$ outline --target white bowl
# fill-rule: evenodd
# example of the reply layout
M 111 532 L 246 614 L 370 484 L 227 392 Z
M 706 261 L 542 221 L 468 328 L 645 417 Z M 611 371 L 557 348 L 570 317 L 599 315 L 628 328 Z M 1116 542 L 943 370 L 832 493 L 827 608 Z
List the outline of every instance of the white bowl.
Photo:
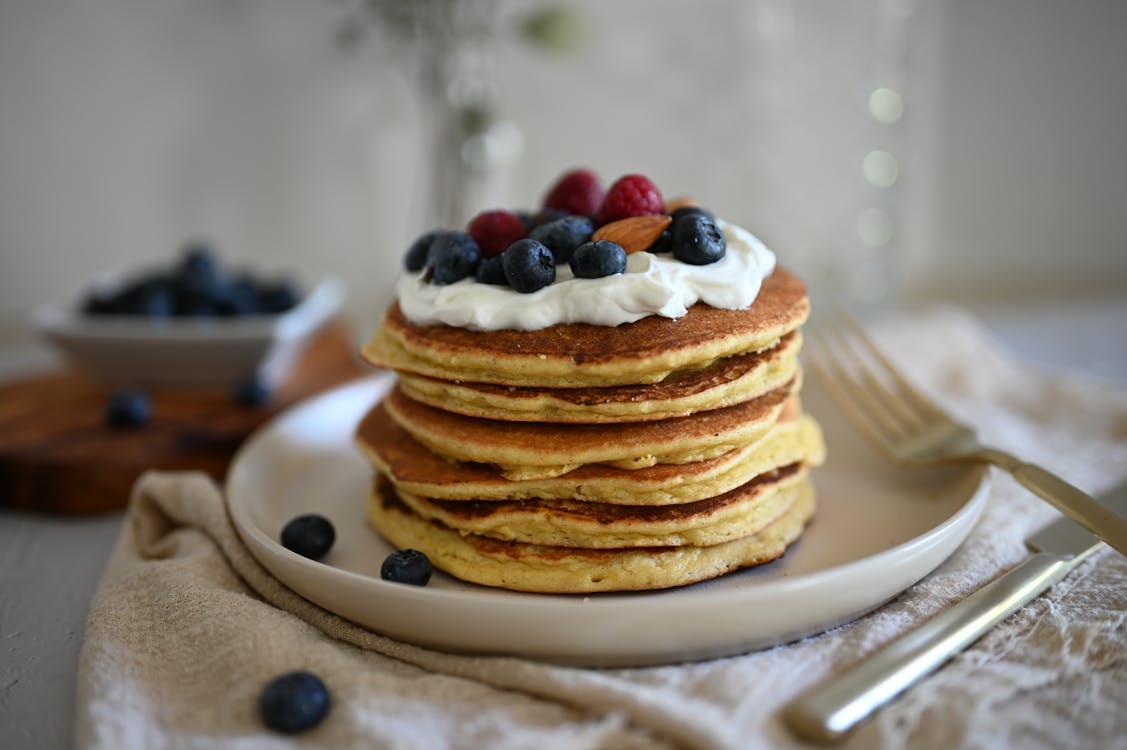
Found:
M 282 314 L 199 319 L 152 319 L 139 316 L 97 316 L 84 314 L 70 305 L 46 304 L 33 311 L 33 322 L 40 332 L 82 369 L 107 386 L 228 388 L 255 375 L 270 389 L 284 380 L 315 333 L 338 312 L 344 296 L 343 284 L 335 278 L 327 278 L 318 283 L 295 307 Z

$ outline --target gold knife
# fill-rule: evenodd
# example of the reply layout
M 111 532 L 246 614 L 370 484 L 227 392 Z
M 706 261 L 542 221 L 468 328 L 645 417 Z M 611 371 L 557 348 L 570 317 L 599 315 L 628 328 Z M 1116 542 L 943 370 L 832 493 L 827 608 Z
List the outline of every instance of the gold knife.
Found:
M 1071 520 L 1063 517 L 1033 534 L 1025 543 L 1035 553 L 1021 564 L 960 602 L 851 668 L 847 672 L 812 688 L 784 707 L 781 716 L 794 733 L 805 739 L 825 744 L 838 743 L 860 721 L 975 641 L 990 629 L 1063 578 L 1081 562 L 1103 546 L 1103 542 Z M 1100 498 L 1100 503 L 1123 515 L 1127 514 L 1127 482 Z

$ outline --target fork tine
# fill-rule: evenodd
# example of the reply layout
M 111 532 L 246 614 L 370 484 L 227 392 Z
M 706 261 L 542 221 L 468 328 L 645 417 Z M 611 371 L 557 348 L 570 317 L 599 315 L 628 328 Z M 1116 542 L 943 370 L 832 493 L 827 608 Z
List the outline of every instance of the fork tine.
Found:
M 852 375 L 848 373 L 826 335 L 820 331 L 811 331 L 811 338 L 815 346 L 811 347 L 809 361 L 829 393 L 853 424 L 873 443 L 883 450 L 891 453 L 891 447 L 895 440 L 890 433 L 900 431 L 894 427 L 890 427 L 882 411 L 870 408 L 871 395 L 856 384 Z
M 853 401 L 882 429 L 885 439 L 893 441 L 904 436 L 906 425 L 896 409 L 889 408 L 889 400 L 895 400 L 894 395 L 888 392 L 887 387 L 874 376 L 872 370 L 862 358 L 858 357 L 855 346 L 851 346 L 842 332 L 832 326 L 822 332 L 823 348 L 833 366 L 833 379 L 836 387 L 851 392 Z
M 853 316 L 843 312 L 838 316 L 861 343 L 872 358 L 878 362 L 889 379 L 894 381 L 902 396 L 908 400 L 917 410 L 928 418 L 939 417 L 945 415 L 931 399 L 926 396 L 901 374 L 899 370 L 888 359 L 867 334 Z
M 923 426 L 925 418 L 913 404 L 906 401 L 894 377 L 889 374 L 888 363 L 875 360 L 870 347 L 861 342 L 853 331 L 847 330 L 839 323 L 833 327 L 839 343 L 840 351 L 845 352 L 855 372 L 860 374 L 853 376 L 864 381 L 870 391 L 873 404 L 889 414 L 903 431 L 917 429 Z

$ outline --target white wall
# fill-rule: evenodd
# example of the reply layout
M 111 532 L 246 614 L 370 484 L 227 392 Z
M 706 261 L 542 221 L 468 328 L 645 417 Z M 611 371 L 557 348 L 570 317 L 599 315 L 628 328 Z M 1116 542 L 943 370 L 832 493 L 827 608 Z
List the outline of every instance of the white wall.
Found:
M 920 3 L 902 48 L 879 37 L 890 8 L 912 7 L 910 0 L 771 0 L 676 3 L 575 1 L 588 25 L 588 46 L 575 57 L 538 54 L 508 37 L 499 47 L 497 68 L 506 116 L 524 133 L 524 156 L 504 185 L 513 204 L 530 204 L 561 168 L 588 163 L 610 178 L 624 171 L 647 171 L 670 193 L 688 193 L 761 232 L 800 267 L 853 245 L 857 209 L 881 203 L 897 217 L 897 239 L 882 250 L 902 288 L 912 294 L 961 295 L 1004 288 L 1016 291 L 1127 289 L 1127 4 L 1113 0 L 970 0 Z M 417 228 L 417 116 L 397 58 L 377 43 L 350 54 L 332 41 L 346 3 L 289 0 L 0 0 L 0 342 L 24 336 L 26 313 L 41 300 L 65 297 L 97 271 L 168 258 L 189 235 L 209 235 L 231 260 L 344 276 L 349 281 L 352 316 L 369 326 L 387 300 L 402 248 Z M 868 90 L 887 79 L 889 59 L 905 61 L 905 118 L 895 128 L 874 127 L 863 109 Z M 859 160 L 870 147 L 889 147 L 901 161 L 901 178 L 891 193 L 861 180 Z M 513 1 L 507 4 L 507 25 L 535 3 Z
M 1127 283 L 1127 4 L 1117 0 L 1083 0 L 1069 3 L 1052 0 L 958 0 L 945 8 L 941 64 L 935 83 L 935 117 L 927 147 L 932 169 L 927 176 L 934 200 L 922 206 L 921 263 L 915 285 L 936 295 L 954 287 L 972 293 L 1068 290 L 1078 294 L 1124 288 Z

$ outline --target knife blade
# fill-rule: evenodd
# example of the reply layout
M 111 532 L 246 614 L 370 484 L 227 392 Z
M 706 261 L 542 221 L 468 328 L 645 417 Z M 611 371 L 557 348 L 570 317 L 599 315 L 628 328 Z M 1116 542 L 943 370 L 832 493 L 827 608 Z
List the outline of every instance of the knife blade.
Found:
M 841 674 L 803 693 L 783 708 L 781 717 L 794 733 L 805 739 L 825 744 L 840 742 L 854 726 L 878 708 L 936 669 L 1000 622 L 1060 580 L 1105 544 L 1070 519 L 1062 517 L 1031 535 L 1025 542 L 1033 554 L 1019 565 L 960 602 Z M 1127 514 L 1127 485 L 1126 481 L 1102 497 L 1099 502 L 1121 514 Z

